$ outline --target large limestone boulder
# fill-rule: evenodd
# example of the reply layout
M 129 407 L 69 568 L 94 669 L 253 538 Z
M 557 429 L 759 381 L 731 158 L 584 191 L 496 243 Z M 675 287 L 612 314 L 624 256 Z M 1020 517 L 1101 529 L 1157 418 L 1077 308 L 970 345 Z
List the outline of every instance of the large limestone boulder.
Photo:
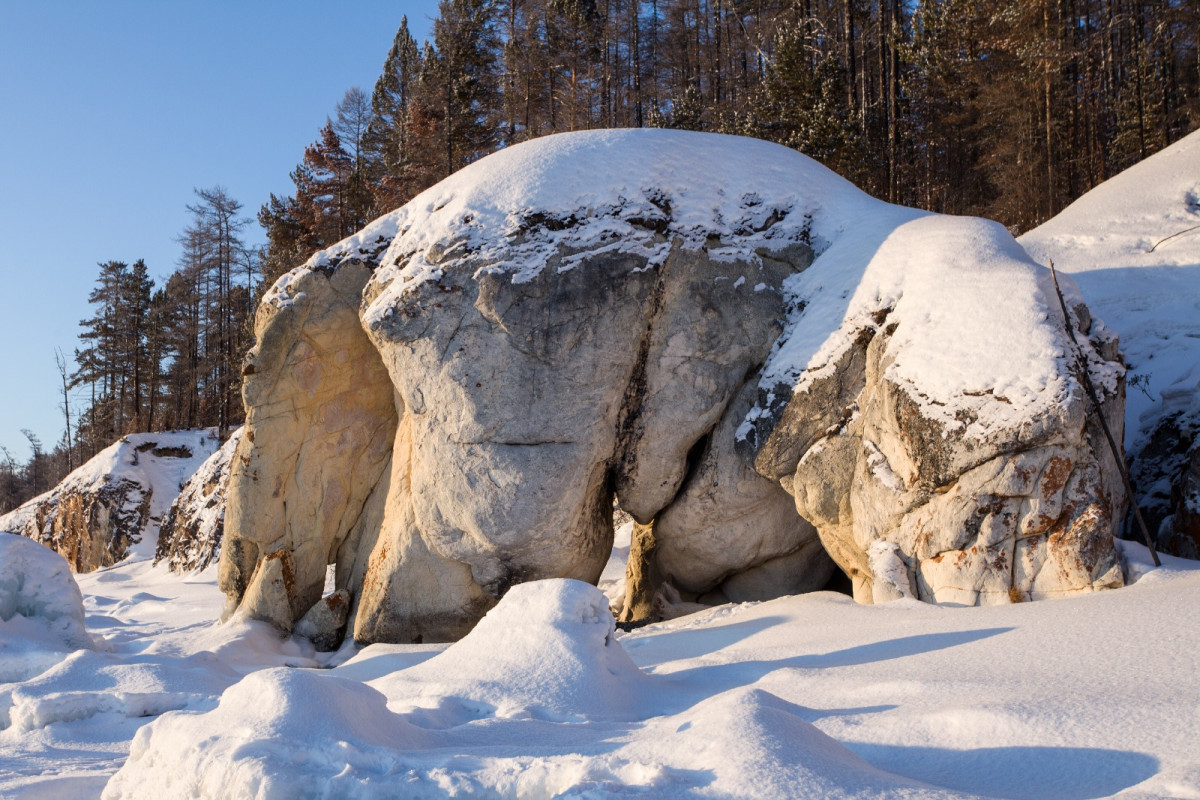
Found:
M 380 503 L 368 504 L 376 485 L 386 481 L 396 423 L 394 393 L 377 352 L 368 341 L 358 321 L 358 304 L 371 269 L 352 259 L 333 269 L 304 269 L 285 276 L 262 301 L 256 319 L 257 343 L 245 359 L 243 393 L 247 414 L 243 437 L 235 449 L 225 519 L 226 532 L 219 564 L 219 584 L 231 601 L 226 613 L 232 613 L 248 591 L 257 598 L 270 591 L 252 582 L 273 576 L 277 570 L 259 569 L 261 560 L 285 550 L 292 565 L 287 591 L 293 619 L 277 616 L 272 620 L 287 630 L 322 596 L 327 565 L 336 563 L 343 572 L 338 582 L 362 586 L 362 566 L 349 576 L 370 551 L 380 527 Z
M 263 301 L 246 370 L 247 426 L 232 466 L 220 580 L 230 607 L 290 628 L 319 601 L 326 568 L 336 563 L 336 588 L 352 597 L 351 631 L 360 642 L 460 639 L 513 584 L 552 576 L 596 582 L 611 548 L 613 497 L 637 521 L 623 618 L 646 618 L 664 586 L 682 602 L 760 599 L 823 587 L 836 563 L 855 578 L 859 599 L 873 598 L 869 548 L 886 541 L 923 599 L 999 603 L 1120 585 L 1110 527 L 1123 502 L 1072 371 L 1074 355 L 1045 270 L 1032 263 L 1001 227 L 984 221 L 949 219 L 879 203 L 795 151 L 755 140 L 667 131 L 604 131 L 556 136 L 507 149 L 463 170 L 281 279 Z M 1118 419 L 1123 387 L 1113 341 L 1068 285 L 1077 328 L 1110 415 Z
M 14 532 L 39 541 L 64 557 L 75 572 L 87 572 L 118 563 L 140 547 L 153 554 L 161 523 L 182 485 L 219 446 L 215 428 L 135 434 L 122 437 L 66 477 L 59 485 L 0 518 L 0 531 Z

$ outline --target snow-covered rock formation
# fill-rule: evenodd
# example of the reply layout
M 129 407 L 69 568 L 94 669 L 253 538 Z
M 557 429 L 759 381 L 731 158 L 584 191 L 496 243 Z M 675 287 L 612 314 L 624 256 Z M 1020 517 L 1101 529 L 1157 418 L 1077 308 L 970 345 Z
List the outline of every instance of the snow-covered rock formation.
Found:
M 1119 334 L 1129 376 L 1127 445 L 1138 502 L 1161 548 L 1174 554 L 1196 558 L 1200 549 L 1200 134 L 1196 132 L 1093 189 L 1054 218 L 1019 238 L 1023 247 L 1043 264 L 1051 261 L 1078 282 L 1093 309 Z
M 171 505 L 161 525 L 155 552 L 155 563 L 165 561 L 173 572 L 201 570 L 217 560 L 223 536 L 225 511 L 230 469 L 234 452 L 244 428 L 237 428 L 226 442 L 203 463 L 187 481 Z
M 0 518 L 0 531 L 15 532 L 41 542 L 65 557 L 75 572 L 86 572 L 120 562 L 142 542 L 151 554 L 158 539 L 159 525 L 183 483 L 219 445 L 214 429 L 129 434 L 106 448 L 50 490 Z
M 820 587 L 831 572 L 825 551 L 853 578 L 858 599 L 872 599 L 871 545 L 887 540 L 922 599 L 971 603 L 1007 602 L 1122 585 L 1111 533 L 1125 499 L 1076 375 L 1074 354 L 1048 274 L 994 222 L 942 217 L 880 203 L 795 151 L 749 139 L 668 131 L 607 131 L 559 135 L 509 148 L 467 168 L 280 279 L 261 305 L 246 370 L 247 427 L 234 457 L 220 573 L 229 606 L 289 629 L 321 596 L 327 565 L 336 564 L 336 584 L 354 597 L 353 633 L 361 641 L 461 638 L 513 584 L 550 576 L 596 581 L 612 544 L 612 496 L 637 520 L 625 616 L 648 614 L 658 584 L 668 580 L 687 600 L 758 599 Z M 1120 430 L 1124 388 L 1114 340 L 1067 282 L 1072 320 L 1110 422 Z

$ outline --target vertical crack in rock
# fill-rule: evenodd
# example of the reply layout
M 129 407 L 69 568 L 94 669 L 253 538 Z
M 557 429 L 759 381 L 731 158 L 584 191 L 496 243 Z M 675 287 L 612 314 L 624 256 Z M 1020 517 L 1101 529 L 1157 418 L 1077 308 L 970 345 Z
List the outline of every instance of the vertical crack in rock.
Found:
M 668 258 L 665 264 L 656 271 L 656 279 L 645 304 L 644 322 L 630 376 L 623 393 L 617 425 L 616 448 L 611 458 L 614 489 L 624 509 L 642 525 L 649 525 L 654 517 L 643 508 L 630 509 L 626 504 L 626 494 L 638 477 L 637 453 L 644 431 L 639 422 L 644 409 L 648 383 L 648 367 L 656 322 L 662 314 L 666 275 L 672 260 Z

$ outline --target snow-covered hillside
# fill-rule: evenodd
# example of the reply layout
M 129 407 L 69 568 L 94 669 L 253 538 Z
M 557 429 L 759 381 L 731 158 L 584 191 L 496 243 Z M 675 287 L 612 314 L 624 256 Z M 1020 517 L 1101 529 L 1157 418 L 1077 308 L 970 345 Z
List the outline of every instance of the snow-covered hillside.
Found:
M 1020 237 L 1019 242 L 1042 263 L 1053 261 L 1056 267 L 1074 277 L 1093 312 L 1118 333 L 1129 370 L 1128 379 L 1126 447 L 1132 452 L 1140 450 L 1153 427 L 1167 414 L 1200 408 L 1200 132 L 1196 132 L 1093 189 L 1051 220 Z
M 1075 279 L 1093 312 L 1118 334 L 1128 367 L 1126 450 L 1131 458 L 1141 506 L 1151 512 L 1152 521 L 1162 519 L 1188 501 L 1186 488 L 1181 482 L 1188 458 L 1197 458 L 1194 442 L 1200 430 L 1200 132 L 1196 132 L 1093 189 L 1051 220 L 1019 239 L 1028 252 L 1043 263 L 1052 262 Z M 1192 498 L 1193 514 L 1200 513 L 1200 496 Z
M 1137 583 L 1124 589 L 1057 601 L 981 608 L 936 607 L 909 600 L 864 607 L 839 594 L 822 593 L 723 607 L 627 633 L 614 632 L 603 595 L 583 584 L 552 580 L 515 589 L 470 637 L 455 645 L 378 645 L 319 657 L 300 639 L 282 639 L 262 623 L 213 624 L 222 602 L 213 569 L 182 579 L 146 562 L 79 575 L 95 651 L 42 647 L 42 673 L 0 688 L 0 796 L 6 797 L 589 797 L 884 797 L 1125 798 L 1200 797 L 1200 690 L 1194 656 L 1200 649 L 1200 564 L 1167 558 L 1165 568 L 1145 574 L 1147 555 L 1138 545 L 1125 544 Z M 0 625 L 4 646 L 37 649 L 11 621 Z
M 55 487 L 0 518 L 0 531 L 18 533 L 43 542 L 66 557 L 75 571 L 86 571 L 118 562 L 131 555 L 140 558 L 153 558 L 161 522 L 184 483 L 220 445 L 215 428 L 134 434 L 122 437 L 71 473 Z

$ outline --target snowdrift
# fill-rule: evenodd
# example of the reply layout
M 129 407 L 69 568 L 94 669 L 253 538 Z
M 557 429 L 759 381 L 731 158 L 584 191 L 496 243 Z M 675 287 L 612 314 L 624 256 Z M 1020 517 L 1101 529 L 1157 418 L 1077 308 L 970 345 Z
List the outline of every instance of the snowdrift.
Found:
M 81 648 L 91 648 L 93 643 L 85 628 L 82 596 L 64 559 L 40 544 L 16 535 L 0 533 L 0 684 L 29 679 L 62 657 L 62 653 Z

